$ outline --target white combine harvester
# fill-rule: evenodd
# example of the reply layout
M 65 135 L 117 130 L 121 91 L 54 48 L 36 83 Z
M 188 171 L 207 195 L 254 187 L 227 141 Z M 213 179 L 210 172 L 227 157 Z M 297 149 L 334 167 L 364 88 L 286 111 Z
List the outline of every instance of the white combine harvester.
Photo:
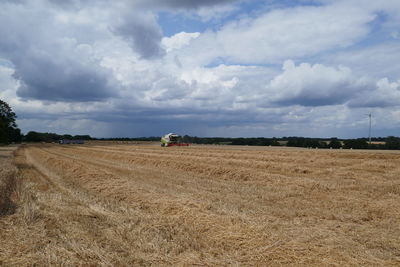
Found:
M 171 133 L 164 135 L 161 139 L 161 145 L 162 147 L 177 146 L 189 146 L 189 144 L 181 142 L 181 138 L 179 135 L 172 133 Z

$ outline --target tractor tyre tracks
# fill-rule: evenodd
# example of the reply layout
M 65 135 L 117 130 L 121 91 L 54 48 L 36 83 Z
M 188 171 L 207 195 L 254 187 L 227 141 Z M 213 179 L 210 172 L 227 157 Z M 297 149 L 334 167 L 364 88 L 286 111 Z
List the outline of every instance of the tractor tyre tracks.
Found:
M 44 230 L 45 236 L 31 248 L 36 250 L 35 246 L 43 247 L 50 255 L 47 264 L 51 264 L 53 256 L 54 261 L 60 262 L 61 251 L 53 248 L 47 248 L 45 244 L 58 243 L 61 250 L 67 249 L 71 259 L 64 259 L 64 263 L 74 265 L 74 260 L 79 263 L 79 257 L 88 256 L 95 262 L 107 266 L 113 266 L 118 263 L 118 257 L 126 257 L 126 251 L 130 251 L 130 244 L 109 234 L 106 230 L 112 228 L 118 229 L 122 221 L 131 220 L 137 216 L 131 210 L 112 200 L 104 200 L 93 195 L 89 195 L 80 188 L 67 182 L 60 176 L 50 171 L 33 156 L 28 148 L 17 153 L 17 165 L 21 176 L 25 183 L 30 183 L 35 187 L 30 189 L 35 195 L 34 200 L 40 213 L 36 221 L 30 222 L 32 230 Z M 108 251 L 112 251 L 116 254 L 112 257 L 105 257 Z M 136 264 L 143 261 L 133 258 L 131 263 Z M 85 248 L 90 248 L 89 252 L 85 252 Z M 78 232 L 75 225 L 79 225 Z M 116 253 L 115 248 L 119 248 Z

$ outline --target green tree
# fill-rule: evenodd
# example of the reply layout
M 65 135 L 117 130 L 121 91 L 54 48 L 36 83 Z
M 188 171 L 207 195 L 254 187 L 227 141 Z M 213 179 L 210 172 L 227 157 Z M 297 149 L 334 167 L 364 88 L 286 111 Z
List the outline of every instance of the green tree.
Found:
M 352 139 L 344 140 L 344 148 L 351 149 L 349 148 L 358 149 L 366 149 L 368 148 L 368 144 L 366 140 L 366 139 L 361 138 L 359 139 Z
M 0 144 L 4 144 L 8 142 L 7 133 L 7 128 L 5 123 L 0 117 Z
M 328 146 L 334 148 L 340 148 L 342 147 L 342 143 L 336 138 L 334 137 L 332 138 L 331 138 L 329 143 Z
M 42 139 L 40 133 L 33 131 L 28 132 L 25 136 L 25 141 L 30 142 L 38 142 L 42 141 Z
M 21 138 L 20 130 L 17 127 L 17 125 L 15 121 L 17 116 L 16 115 L 12 110 L 10 106 L 4 101 L 0 100 L 0 143 L 7 144 L 5 143 L 14 142 L 19 142 Z
M 385 148 L 390 149 L 400 149 L 400 138 L 392 136 L 388 136 L 390 137 L 387 137 L 386 141 Z
M 18 128 L 9 128 L 8 131 L 8 141 L 11 142 L 20 142 L 22 141 L 22 137 L 21 130 Z

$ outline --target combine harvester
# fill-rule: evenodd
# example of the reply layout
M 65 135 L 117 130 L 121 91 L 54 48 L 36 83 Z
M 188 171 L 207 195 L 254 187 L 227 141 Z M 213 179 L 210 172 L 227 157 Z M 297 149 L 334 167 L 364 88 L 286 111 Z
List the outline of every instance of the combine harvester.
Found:
M 162 147 L 177 146 L 189 146 L 189 144 L 181 142 L 181 138 L 179 135 L 172 133 L 168 133 L 170 134 L 164 135 L 161 139 L 161 145 Z

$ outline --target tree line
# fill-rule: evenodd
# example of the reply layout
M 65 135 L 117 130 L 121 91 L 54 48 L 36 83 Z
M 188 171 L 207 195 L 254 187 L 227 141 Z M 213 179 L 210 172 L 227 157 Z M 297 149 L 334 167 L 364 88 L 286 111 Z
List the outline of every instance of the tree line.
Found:
M 64 134 L 62 135 L 54 133 L 42 133 L 33 131 L 29 131 L 25 136 L 23 136 L 22 140 L 28 142 L 57 142 L 60 140 L 92 140 L 95 138 L 93 138 L 89 135 L 76 135 Z
M 269 138 L 261 137 L 244 138 L 212 137 L 201 137 L 185 135 L 181 137 L 181 142 L 187 143 L 211 145 L 234 145 L 257 146 L 284 146 L 293 147 L 314 148 L 327 149 L 331 148 L 338 149 L 342 148 L 345 149 L 400 149 L 400 138 L 392 136 L 386 137 L 374 138 L 373 141 L 379 141 L 379 143 L 369 143 L 367 138 L 349 139 L 344 139 L 332 138 L 328 139 L 318 138 L 296 137 Z M 88 140 L 111 141 L 160 141 L 160 137 L 154 136 L 150 137 L 124 138 L 95 138 L 88 135 L 73 135 L 67 134 L 45 133 L 30 131 L 25 135 L 21 135 L 20 139 L 14 141 L 17 142 L 23 141 L 28 142 L 57 142 L 64 139 L 71 140 Z
M 193 137 L 185 135 L 182 139 L 183 142 L 202 144 L 238 145 L 259 146 L 280 146 L 297 147 L 330 149 L 328 148 L 341 149 L 339 148 L 348 149 L 400 149 L 400 138 L 395 136 L 373 138 L 370 145 L 367 138 L 347 139 L 339 139 L 335 137 L 327 139 L 321 138 L 294 137 L 270 138 L 261 137 L 253 138 L 232 138 L 210 137 Z
M 317 148 L 370 149 L 400 149 L 400 138 L 394 136 L 373 138 L 371 145 L 366 138 L 350 139 L 339 139 L 334 137 L 329 139 L 318 138 L 296 137 L 269 138 L 261 137 L 242 138 L 214 137 L 201 137 L 185 135 L 181 137 L 181 141 L 186 143 L 203 144 L 228 145 L 266 146 L 285 146 L 294 147 Z M 0 144 L 5 144 L 23 142 L 57 142 L 60 140 L 100 140 L 123 141 L 159 141 L 161 137 L 155 136 L 149 137 L 127 138 L 94 138 L 89 135 L 77 135 L 49 133 L 43 133 L 34 131 L 30 131 L 25 135 L 21 134 L 21 130 L 17 127 L 16 120 L 17 116 L 6 102 L 0 100 Z
M 22 135 L 20 130 L 17 126 L 16 121 L 15 121 L 17 117 L 16 115 L 11 108 L 7 103 L 1 100 L 0 101 L 0 144 L 8 144 L 14 142 L 21 142 Z
M 347 139 L 340 139 L 333 137 L 328 139 L 324 138 L 291 137 L 274 138 L 256 137 L 245 138 L 241 137 L 240 138 L 218 137 L 201 137 L 185 135 L 181 137 L 181 142 L 186 143 L 216 145 L 236 145 L 259 146 L 281 146 L 330 149 L 328 148 L 341 149 L 339 148 L 348 149 L 400 149 L 400 138 L 392 136 L 386 137 L 376 137 L 372 138 L 372 142 L 370 145 L 367 138 Z M 95 139 L 98 140 L 127 141 L 159 141 L 161 137 L 155 136 L 150 137 L 126 138 L 109 138 Z

